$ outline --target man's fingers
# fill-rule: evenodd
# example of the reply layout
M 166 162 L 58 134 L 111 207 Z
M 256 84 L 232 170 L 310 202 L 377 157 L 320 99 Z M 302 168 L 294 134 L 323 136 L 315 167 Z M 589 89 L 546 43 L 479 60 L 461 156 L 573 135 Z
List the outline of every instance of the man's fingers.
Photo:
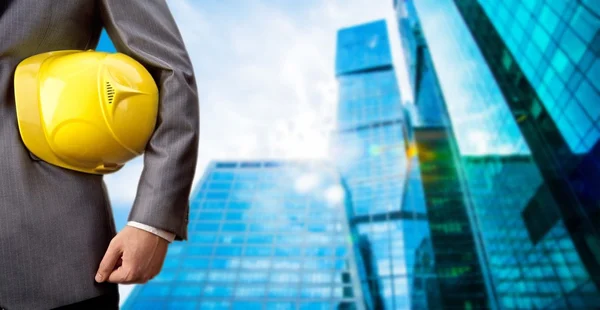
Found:
M 126 265 L 122 265 L 111 273 L 108 278 L 108 282 L 122 284 L 129 284 L 138 283 L 136 284 L 146 283 L 150 278 L 144 274 L 142 269 L 136 271 L 134 267 Z
M 115 268 L 115 266 L 121 257 L 122 252 L 120 248 L 111 242 L 100 264 L 99 268 L 95 277 L 95 280 L 99 283 L 104 282 L 111 274 Z
M 126 266 L 121 266 L 115 270 L 110 274 L 108 278 L 108 282 L 115 283 L 124 284 L 128 284 L 132 279 L 132 275 L 129 268 L 125 267 Z
M 140 229 L 129 227 L 125 227 L 113 240 L 103 259 L 96 278 L 100 282 L 108 282 L 121 284 L 144 283 L 148 281 L 160 271 L 165 258 L 168 246 L 168 242 L 153 234 Z M 115 242 L 117 240 L 122 242 Z

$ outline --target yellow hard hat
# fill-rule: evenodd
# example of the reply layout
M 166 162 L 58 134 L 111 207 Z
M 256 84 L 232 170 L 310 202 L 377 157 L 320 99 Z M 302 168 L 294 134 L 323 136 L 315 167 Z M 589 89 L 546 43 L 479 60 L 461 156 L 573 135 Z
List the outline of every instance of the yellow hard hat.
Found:
M 22 140 L 29 151 L 43 161 L 64 168 L 92 174 L 104 174 L 117 171 L 128 161 L 142 154 L 155 128 L 158 109 L 158 89 L 150 73 L 139 63 L 130 57 L 121 53 L 108 53 L 92 51 L 67 50 L 39 54 L 28 58 L 21 62 L 16 69 L 14 78 L 15 100 L 18 124 Z

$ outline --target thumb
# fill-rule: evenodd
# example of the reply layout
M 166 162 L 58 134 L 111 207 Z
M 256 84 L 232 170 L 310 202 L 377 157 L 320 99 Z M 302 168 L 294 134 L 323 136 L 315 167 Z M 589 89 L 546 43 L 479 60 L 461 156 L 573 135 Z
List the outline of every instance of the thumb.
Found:
M 99 268 L 95 277 L 95 280 L 99 283 L 104 282 L 114 270 L 115 266 L 120 258 L 122 253 L 120 247 L 111 242 L 100 264 Z

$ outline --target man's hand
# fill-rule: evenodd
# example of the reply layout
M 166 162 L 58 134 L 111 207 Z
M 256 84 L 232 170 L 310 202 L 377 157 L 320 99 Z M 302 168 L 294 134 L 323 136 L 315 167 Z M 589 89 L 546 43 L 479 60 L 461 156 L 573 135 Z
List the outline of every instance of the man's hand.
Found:
M 159 273 L 162 267 L 166 254 L 169 242 L 156 235 L 134 227 L 126 226 L 123 230 L 116 235 L 111 242 L 100 264 L 95 280 L 100 283 L 105 281 L 122 284 L 145 283 Z

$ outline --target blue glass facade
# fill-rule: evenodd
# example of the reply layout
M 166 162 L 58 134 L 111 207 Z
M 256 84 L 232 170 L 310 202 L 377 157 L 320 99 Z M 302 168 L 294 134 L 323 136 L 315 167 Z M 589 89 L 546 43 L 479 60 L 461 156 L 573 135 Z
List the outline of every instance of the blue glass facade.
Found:
M 336 55 L 335 72 L 337 76 L 348 74 L 355 72 L 370 71 L 381 69 L 389 69 L 392 63 L 392 58 L 389 49 L 389 40 L 385 21 L 381 20 L 354 27 L 347 28 L 339 30 L 337 36 L 337 48 Z
M 364 271 L 361 276 L 367 304 L 372 309 L 404 309 L 410 307 L 410 291 L 415 252 L 420 245 L 418 235 L 425 239 L 429 232 L 424 211 L 423 198 L 419 174 L 408 168 L 417 163 L 407 158 L 408 137 L 410 133 L 407 127 L 406 111 L 401 103 L 401 98 L 390 52 L 386 23 L 382 20 L 369 23 L 339 30 L 337 38 L 336 73 L 339 85 L 339 96 L 337 128 L 332 145 L 332 158 L 338 166 L 350 193 L 351 203 L 350 221 L 353 237 L 357 240 Z M 415 190 L 404 191 L 414 186 Z
M 561 0 L 562 1 L 546 0 L 506 1 L 481 0 L 479 3 L 506 44 L 507 49 L 513 56 L 506 55 L 504 65 L 509 67 L 514 60 L 538 95 L 542 104 L 555 123 L 571 150 L 576 153 L 587 153 L 600 138 L 600 57 L 600 3 L 593 1 Z
M 427 219 L 427 209 L 426 196 L 419 158 L 411 155 L 409 150 L 408 169 L 402 205 L 402 211 L 404 215 L 403 227 L 403 241 L 407 279 L 407 301 L 404 305 L 403 309 L 437 309 L 442 307 L 440 297 L 439 284 L 435 267 L 436 260 L 431 242 L 430 224 Z
M 427 43 L 442 95 L 445 100 L 452 129 L 458 143 L 458 155 L 455 164 L 462 187 L 483 273 L 490 307 L 502 309 L 594 309 L 600 307 L 599 279 L 600 235 L 599 196 L 600 147 L 595 136 L 595 117 L 589 110 L 599 114 L 591 80 L 595 80 L 591 66 L 599 58 L 593 40 L 584 39 L 598 35 L 597 13 L 598 3 L 591 1 L 554 1 L 418 0 L 413 11 L 422 27 L 423 40 Z M 410 18 L 402 20 L 402 16 L 411 15 L 411 9 L 401 13 L 401 29 L 416 22 Z M 403 39 L 405 49 L 417 45 Z M 443 301 L 445 291 L 441 287 L 440 294 Z M 416 62 L 408 56 L 409 65 Z
M 428 48 L 427 44 L 423 36 L 423 34 L 414 4 L 410 1 L 402 1 L 397 3 L 396 12 L 398 19 L 400 38 L 402 42 L 404 60 L 408 73 L 409 81 L 414 98 L 412 104 L 408 103 L 411 114 L 412 126 L 417 128 L 426 127 L 442 127 L 448 125 L 448 118 L 443 97 L 439 87 L 437 77 Z
M 403 110 L 399 109 L 400 95 L 398 91 L 398 84 L 394 70 L 388 69 L 384 69 L 367 73 L 363 73 L 347 74 L 338 76 L 339 88 L 339 101 L 345 103 L 338 105 L 337 128 L 343 130 L 356 128 L 360 126 L 369 125 L 402 119 Z
M 193 195 L 190 211 L 189 239 L 186 243 L 171 243 L 162 272 L 147 284 L 135 288 L 122 309 L 359 309 L 363 307 L 357 267 L 346 215 L 346 193 L 336 172 L 325 163 L 315 162 L 213 162 L 207 169 L 199 186 Z
M 531 158 L 527 156 L 480 156 L 476 157 L 464 157 L 466 176 L 468 181 L 478 226 L 485 246 L 485 254 L 488 260 L 494 290 L 500 309 L 589 309 L 598 308 L 600 297 L 562 220 L 551 226 L 543 237 L 533 237 L 527 226 L 533 223 L 543 224 L 546 214 L 538 212 L 532 220 L 526 217 L 531 201 L 535 201 L 543 184 L 543 179 Z M 545 197 L 543 207 L 551 208 L 554 202 L 551 197 Z
M 418 90 L 427 92 L 429 96 L 438 101 L 438 96 L 443 98 L 448 117 L 451 123 L 459 152 L 464 155 L 509 154 L 529 154 L 529 149 L 523 138 L 499 87 L 490 69 L 453 2 L 446 0 L 422 0 L 409 2 L 414 4 L 415 9 L 406 10 L 406 14 L 398 10 L 400 19 L 409 16 L 407 20 L 400 20 L 399 24 L 415 24 L 416 20 L 408 15 L 411 11 L 418 14 L 420 23 L 415 36 L 426 44 L 426 53 L 416 50 L 411 53 L 409 44 L 404 44 L 408 39 L 402 39 L 405 55 L 416 53 L 415 60 L 420 53 L 424 54 L 420 65 L 425 71 L 421 83 L 431 84 L 422 86 Z M 428 72 L 436 72 L 438 87 L 431 86 L 433 80 Z M 414 97 L 419 101 L 420 95 L 414 90 Z M 416 104 L 427 105 L 425 98 Z M 426 115 L 434 114 L 425 110 Z M 419 86 L 415 82 L 413 88 Z M 406 2 L 402 0 L 399 4 Z M 421 49 L 425 48 L 422 44 Z
M 544 294 L 530 287 L 519 290 L 498 291 L 499 302 L 507 308 L 516 308 L 528 305 L 565 309 L 600 308 L 600 196 L 597 189 L 600 182 L 600 146 L 597 136 L 598 93 L 590 81 L 597 80 L 591 68 L 600 58 L 592 37 L 597 35 L 600 28 L 598 13 L 600 3 L 591 1 L 508 1 L 499 6 L 489 1 L 455 0 L 456 5 L 496 79 L 523 137 L 531 150 L 530 163 L 536 168 L 523 171 L 538 170 L 531 176 L 538 178 L 540 183 L 528 200 L 524 200 L 521 205 L 514 203 L 513 208 L 522 207 L 521 218 L 528 240 L 522 242 L 520 248 L 536 256 L 535 264 L 552 267 L 553 275 L 549 272 L 536 282 L 545 288 Z M 498 276 L 518 275 L 516 264 L 526 273 L 533 262 L 530 257 L 520 257 L 510 271 L 505 270 Z M 496 172 L 511 171 L 510 164 L 497 165 L 499 159 L 494 159 Z M 500 17 L 505 9 L 515 16 L 508 21 Z M 528 273 L 518 280 L 529 285 L 533 282 Z M 515 225 L 513 235 L 518 231 L 519 225 Z M 528 40 L 517 40 L 524 35 Z
M 420 245 L 415 257 L 418 267 L 415 272 L 412 295 L 413 301 L 413 309 L 432 308 L 488 308 L 489 289 L 485 281 L 485 264 L 480 252 L 468 209 L 470 202 L 461 177 L 463 170 L 460 160 L 459 144 L 448 109 L 447 98 L 451 104 L 456 98 L 443 92 L 431 51 L 413 1 L 396 2 L 396 10 L 405 61 L 409 72 L 409 80 L 414 98 L 410 105 L 412 112 L 412 144 L 414 148 L 411 155 L 418 160 L 430 232 L 427 238 L 418 240 Z M 470 144 L 466 144 L 464 138 L 462 151 L 475 152 Z M 463 84 L 482 83 L 478 80 L 464 79 Z M 473 126 L 462 119 L 462 130 Z M 455 112 L 466 107 L 455 106 L 454 116 L 459 115 Z M 460 53 L 463 47 L 459 47 L 454 53 Z M 439 31 L 454 31 L 447 28 Z M 470 103 L 472 108 L 477 106 Z

